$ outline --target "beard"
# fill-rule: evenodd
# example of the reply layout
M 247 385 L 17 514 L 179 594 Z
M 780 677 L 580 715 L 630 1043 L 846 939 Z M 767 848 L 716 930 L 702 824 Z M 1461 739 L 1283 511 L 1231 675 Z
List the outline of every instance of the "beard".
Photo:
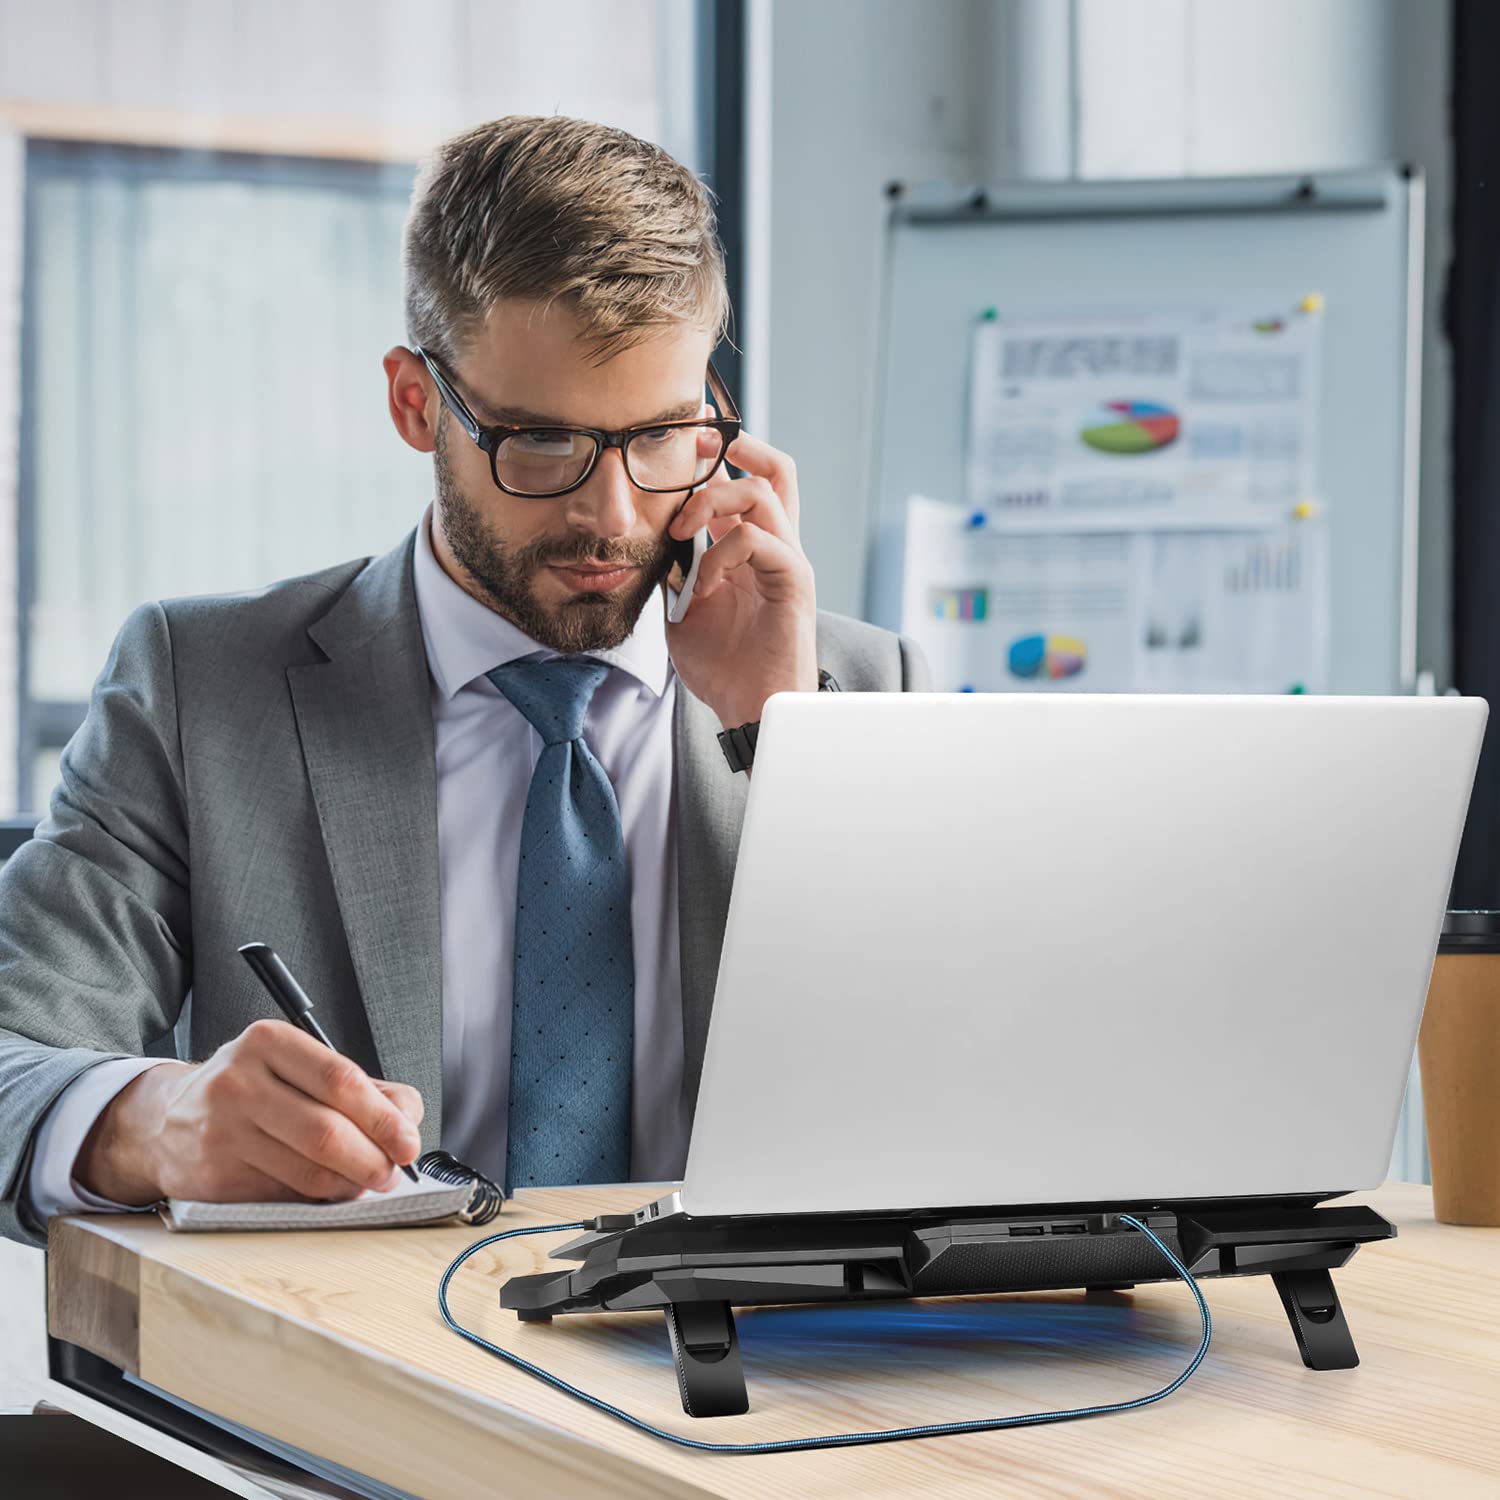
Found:
M 571 654 L 615 648 L 628 639 L 653 592 L 666 578 L 672 566 L 670 539 L 665 536 L 652 540 L 605 539 L 577 535 L 559 540 L 541 539 L 519 548 L 506 547 L 488 528 L 480 511 L 458 487 L 448 461 L 445 423 L 437 431 L 434 459 L 436 512 L 449 548 L 471 582 L 469 591 L 544 648 Z M 606 594 L 580 593 L 555 606 L 543 603 L 534 587 L 540 571 L 550 564 L 621 564 L 641 569 L 637 579 Z M 549 504 L 548 500 L 517 500 L 515 504 Z

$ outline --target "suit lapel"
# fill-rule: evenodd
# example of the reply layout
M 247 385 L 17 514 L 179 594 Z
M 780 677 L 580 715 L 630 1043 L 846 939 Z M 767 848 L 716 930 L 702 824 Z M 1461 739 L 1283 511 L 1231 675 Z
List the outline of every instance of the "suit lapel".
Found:
M 689 693 L 679 678 L 674 709 L 675 781 L 677 816 L 680 961 L 684 1030 L 684 1089 L 690 1109 L 695 1108 L 748 787 L 747 777 L 730 773 L 716 739 L 720 726 L 713 711 Z
M 427 662 L 412 582 L 413 532 L 393 551 L 369 564 L 308 633 L 329 658 L 326 663 L 290 667 L 287 672 L 309 779 L 353 964 L 383 1075 L 418 1087 L 426 1104 L 424 1144 L 435 1145 L 441 1118 L 441 949 L 434 737 Z

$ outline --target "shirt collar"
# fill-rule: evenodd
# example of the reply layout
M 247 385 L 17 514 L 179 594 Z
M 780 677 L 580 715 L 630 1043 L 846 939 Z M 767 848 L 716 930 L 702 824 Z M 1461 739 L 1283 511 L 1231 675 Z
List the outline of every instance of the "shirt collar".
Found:
M 431 541 L 432 507 L 430 503 L 416 529 L 413 576 L 416 599 L 430 672 L 446 701 L 499 665 L 528 655 L 553 656 L 560 654 L 537 643 L 502 615 L 478 601 L 448 575 L 436 558 Z M 587 653 L 631 675 L 658 698 L 667 691 L 672 669 L 665 636 L 666 606 L 662 589 L 654 589 L 631 635 L 616 648 Z

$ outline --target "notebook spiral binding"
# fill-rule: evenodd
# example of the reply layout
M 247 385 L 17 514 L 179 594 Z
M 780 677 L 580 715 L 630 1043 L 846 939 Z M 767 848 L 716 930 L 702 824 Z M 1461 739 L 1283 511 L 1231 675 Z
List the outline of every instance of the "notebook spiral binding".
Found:
M 446 1151 L 434 1150 L 421 1155 L 416 1164 L 419 1172 L 436 1180 L 452 1184 L 470 1183 L 473 1190 L 468 1204 L 459 1217 L 468 1225 L 483 1225 L 492 1221 L 500 1212 L 502 1203 L 502 1191 L 492 1180 L 464 1164 Z

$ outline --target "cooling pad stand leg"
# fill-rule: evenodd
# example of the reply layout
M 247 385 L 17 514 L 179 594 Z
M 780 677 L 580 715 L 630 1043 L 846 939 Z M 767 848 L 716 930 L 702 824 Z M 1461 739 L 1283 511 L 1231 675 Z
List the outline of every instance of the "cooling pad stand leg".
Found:
M 695 1418 L 743 1414 L 750 1408 L 732 1309 L 728 1302 L 686 1302 L 670 1304 L 664 1310 L 684 1412 Z
M 1330 1274 L 1326 1269 L 1304 1269 L 1270 1273 L 1296 1338 L 1303 1362 L 1309 1368 L 1321 1370 L 1354 1368 L 1359 1364 L 1359 1358 Z

